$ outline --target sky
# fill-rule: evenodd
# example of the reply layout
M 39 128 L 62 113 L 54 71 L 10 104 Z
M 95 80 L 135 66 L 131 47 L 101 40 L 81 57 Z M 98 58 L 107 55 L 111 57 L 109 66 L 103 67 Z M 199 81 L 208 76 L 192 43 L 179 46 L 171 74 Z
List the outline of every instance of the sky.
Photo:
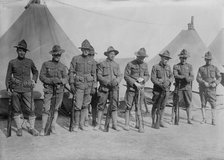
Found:
M 97 53 L 96 58 L 104 58 L 104 53 L 110 45 L 112 46 L 120 52 L 117 56 L 117 58 L 125 58 L 134 57 L 134 53 L 143 47 L 146 48 L 147 54 L 149 55 L 148 60 L 158 53 L 176 37 L 181 30 L 187 29 L 187 24 L 190 22 L 191 16 L 194 16 L 194 26 L 201 38 L 207 47 L 212 42 L 219 32 L 224 26 L 224 13 L 222 1 L 206 0 L 177 0 L 173 1 L 169 0 L 118 0 L 93 0 L 89 1 L 85 0 L 45 0 L 45 2 L 53 16 L 68 36 L 77 47 L 79 47 L 84 39 L 88 39 L 95 49 Z M 0 37 L 6 31 L 24 10 L 24 7 L 29 0 L 0 0 Z

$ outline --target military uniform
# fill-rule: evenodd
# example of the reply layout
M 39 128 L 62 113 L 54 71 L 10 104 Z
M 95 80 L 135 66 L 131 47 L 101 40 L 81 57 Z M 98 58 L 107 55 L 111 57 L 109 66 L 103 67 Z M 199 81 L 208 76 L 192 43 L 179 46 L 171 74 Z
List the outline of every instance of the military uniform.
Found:
M 207 101 L 210 103 L 212 110 L 212 117 L 213 121 L 214 121 L 215 117 L 214 112 L 213 114 L 215 107 L 216 109 L 216 89 L 217 85 L 221 82 L 221 75 L 219 69 L 215 66 L 211 64 L 205 64 L 199 68 L 197 75 L 197 81 L 199 84 L 199 91 L 201 102 L 202 112 L 203 116 L 204 122 L 206 122 L 205 113 L 203 113 L 204 110 L 205 112 L 205 109 Z M 211 59 L 211 53 L 209 52 L 207 52 L 206 57 Z M 214 84 L 214 86 L 211 85 Z M 208 85 L 205 84 L 207 83 Z
M 35 110 L 34 101 L 35 100 L 31 100 L 31 88 L 33 88 L 32 80 L 36 82 L 37 82 L 38 75 L 38 71 L 35 66 L 34 62 L 30 59 L 25 58 L 21 58 L 18 56 L 17 58 L 10 61 L 8 65 L 7 73 L 6 78 L 6 88 L 12 90 L 12 96 L 13 114 L 18 130 L 17 135 L 20 136 L 22 135 L 21 123 L 20 122 L 22 110 L 21 109 L 21 102 L 23 102 L 25 109 L 28 113 L 29 117 L 29 121 L 31 130 L 28 130 L 33 134 L 37 136 L 36 131 L 31 129 L 34 129 L 35 117 Z M 27 48 L 27 44 L 26 44 L 25 40 L 23 40 L 19 42 L 18 46 L 14 46 L 18 49 L 16 50 L 21 49 L 25 51 L 25 52 L 29 50 L 25 49 Z M 31 71 L 33 75 L 33 76 L 31 81 Z
M 99 93 L 98 91 L 99 96 L 98 107 L 98 120 L 99 128 L 101 128 L 101 121 L 102 113 L 105 107 L 107 100 L 108 99 L 110 95 L 109 94 L 111 90 L 113 99 L 112 106 L 111 105 L 112 114 L 113 128 L 116 129 L 117 129 L 117 106 L 119 99 L 119 83 L 121 82 L 122 78 L 122 73 L 121 75 L 119 64 L 114 61 L 107 58 L 106 60 L 100 63 L 99 63 L 98 67 L 97 78 L 100 84 L 99 89 Z M 110 52 L 114 52 L 117 54 L 118 54 L 118 50 L 117 52 L 113 47 L 109 47 L 107 51 L 108 52 L 103 53 L 107 56 L 107 54 L 110 54 Z
M 173 72 L 175 80 L 175 88 L 177 89 L 178 93 L 178 99 L 179 103 L 182 99 L 183 100 L 186 108 L 188 123 L 191 124 L 190 117 L 190 110 L 192 98 L 192 82 L 194 79 L 193 70 L 192 65 L 187 63 L 183 64 L 181 63 L 179 63 L 173 66 Z M 188 52 L 184 49 L 183 49 L 179 55 L 181 57 L 183 57 L 188 58 L 189 56 Z
M 74 95 L 75 115 L 75 130 L 79 126 L 80 129 L 83 130 L 84 121 L 85 121 L 86 114 L 88 111 L 88 107 L 91 101 L 91 95 L 90 95 L 93 83 L 96 76 L 96 66 L 94 62 L 89 56 L 84 56 L 83 54 L 73 57 L 73 58 L 70 65 L 69 82 L 69 84 L 75 88 L 74 92 L 75 96 Z M 86 39 L 82 44 L 83 47 L 87 47 L 85 49 L 91 50 L 90 49 L 90 43 Z
M 42 112 L 42 131 L 41 135 L 43 135 L 44 130 L 46 126 L 46 123 L 50 113 L 50 107 L 52 99 L 53 93 L 53 88 L 55 85 L 56 89 L 56 101 L 54 111 L 54 118 L 52 122 L 51 127 L 53 131 L 53 133 L 55 132 L 55 128 L 56 122 L 58 115 L 58 110 L 62 103 L 64 91 L 64 85 L 69 82 L 68 81 L 67 69 L 65 65 L 60 62 L 57 62 L 53 60 L 50 60 L 43 63 L 41 68 L 39 80 L 43 83 L 44 89 L 44 100 Z M 57 54 L 61 54 L 65 51 L 61 49 L 60 50 L 60 46 L 56 45 L 52 48 L 53 53 L 51 53 L 52 55 Z
M 159 63 L 160 64 L 157 64 L 152 67 L 151 76 L 151 80 L 154 85 L 153 88 L 153 96 L 152 101 L 153 99 L 152 116 L 152 127 L 155 128 L 156 128 L 155 123 L 155 115 L 159 116 L 159 120 L 160 124 L 158 124 L 162 127 L 166 127 L 165 126 L 163 122 L 163 118 L 165 109 L 168 99 L 170 92 L 170 87 L 173 81 L 173 75 L 171 69 L 171 67 L 167 64 L 163 64 L 161 60 Z M 162 54 L 159 55 L 162 57 L 167 57 L 168 59 L 172 58 L 170 56 L 170 52 L 166 51 Z M 156 112 L 157 110 L 157 114 Z
M 126 110 L 125 117 L 126 121 L 124 130 L 129 130 L 129 117 L 130 111 L 132 108 L 133 104 L 135 104 L 135 111 L 137 111 L 137 107 L 141 110 L 141 106 L 137 106 L 137 105 L 141 105 L 136 103 L 138 103 L 137 101 L 139 97 L 142 105 L 143 104 L 144 92 L 144 88 L 140 89 L 137 88 L 135 84 L 137 81 L 137 83 L 141 83 L 143 86 L 149 79 L 149 73 L 147 64 L 142 60 L 139 60 L 138 58 L 128 63 L 125 68 L 124 74 L 124 78 L 127 84 L 127 89 L 125 94 L 125 98 Z M 147 57 L 146 52 L 144 48 L 141 48 L 136 54 L 137 57 Z M 143 128 L 142 126 L 138 126 L 137 121 L 136 126 L 141 127 L 139 131 L 143 132 Z M 142 82 L 138 82 L 139 77 L 140 78 L 142 79 Z M 142 114 L 138 115 L 140 120 L 142 119 L 140 115 Z M 140 94 L 137 93 L 141 92 L 140 93 Z M 140 97 L 137 96 L 141 95 L 140 96 Z

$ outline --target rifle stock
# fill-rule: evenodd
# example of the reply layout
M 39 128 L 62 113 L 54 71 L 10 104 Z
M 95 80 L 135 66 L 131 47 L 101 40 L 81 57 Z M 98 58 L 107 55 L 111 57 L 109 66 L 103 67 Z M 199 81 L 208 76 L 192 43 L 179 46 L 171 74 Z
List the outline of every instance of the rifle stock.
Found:
M 73 129 L 74 117 L 74 93 L 72 99 L 72 105 L 71 114 L 70 121 L 69 130 L 71 133 Z
M 9 101 L 8 105 L 9 104 L 8 109 L 8 113 L 7 128 L 7 137 L 10 137 L 11 136 L 11 132 L 12 118 L 12 95 L 10 95 L 9 99 L 8 103 Z
M 51 106 L 50 110 L 50 114 L 47 125 L 46 124 L 45 131 L 45 135 L 50 135 L 52 122 L 54 118 L 55 107 L 56 103 L 56 97 L 57 99 L 56 94 L 56 87 L 57 89 L 56 85 L 53 85 L 53 93 Z
M 113 90 L 114 89 L 110 88 L 109 93 L 109 104 L 106 117 L 104 130 L 105 132 L 109 132 L 109 126 L 112 112 L 113 98 Z

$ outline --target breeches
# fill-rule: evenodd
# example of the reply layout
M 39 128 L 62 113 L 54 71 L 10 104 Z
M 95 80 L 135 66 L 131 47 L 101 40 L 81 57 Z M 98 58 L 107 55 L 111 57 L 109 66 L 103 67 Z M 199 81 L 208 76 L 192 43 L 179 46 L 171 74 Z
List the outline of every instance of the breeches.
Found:
M 99 91 L 98 94 L 99 92 L 99 99 L 98 106 L 98 110 L 103 111 L 105 107 L 107 100 L 108 98 L 110 101 L 110 91 L 106 92 Z M 118 99 L 119 101 L 118 96 L 118 94 L 119 90 L 113 90 L 112 93 L 112 102 L 109 103 L 112 103 L 112 111 L 116 111 L 118 106 L 117 105 Z
M 84 89 L 76 89 L 75 95 L 74 96 L 74 100 L 75 110 L 80 110 L 84 108 L 87 108 L 91 101 L 91 97 L 90 92 L 91 92 L 91 88 L 88 88 Z
M 139 105 L 137 104 L 138 102 L 138 96 L 139 94 L 137 93 L 139 92 L 134 91 L 126 90 L 125 98 L 126 110 L 132 110 L 133 105 L 135 105 L 135 106 L 135 111 L 137 106 L 136 105 Z M 143 104 L 144 100 L 144 92 L 142 89 L 140 92 L 139 90 L 140 94 L 140 98 L 139 101 L 140 101 L 139 103 Z
M 44 94 L 44 98 L 43 111 L 42 109 L 43 113 L 49 114 L 50 112 L 50 107 L 53 100 L 54 102 L 54 98 L 52 93 L 46 93 Z M 55 109 L 53 110 L 57 111 L 61 105 L 62 104 L 63 96 L 64 93 L 62 91 L 61 93 L 57 93 L 56 96 L 56 98 Z
M 152 97 L 153 105 L 153 109 L 155 109 L 159 107 L 161 111 L 162 110 L 165 109 L 168 99 L 170 93 L 169 92 L 165 92 L 165 95 L 163 96 L 161 96 L 161 92 L 155 91 L 153 91 L 153 99 Z
M 182 105 L 180 104 L 185 104 L 184 108 L 185 106 L 187 108 L 191 106 L 192 96 L 192 91 L 190 90 L 180 90 L 179 92 L 178 90 L 178 95 L 179 99 L 178 100 L 180 106 Z
M 209 102 L 211 106 L 212 109 L 215 109 L 216 107 L 216 91 L 210 91 L 200 90 L 199 92 L 201 101 L 201 105 L 202 107 L 206 107 L 206 103 Z
M 31 92 L 27 92 L 23 93 L 13 92 L 12 94 L 12 98 L 13 112 L 14 116 L 17 116 L 21 114 L 22 112 L 21 107 L 23 106 L 25 111 L 26 111 L 29 116 L 35 116 L 35 112 L 33 111 L 35 111 L 34 100 L 32 100 L 32 108 L 31 105 Z

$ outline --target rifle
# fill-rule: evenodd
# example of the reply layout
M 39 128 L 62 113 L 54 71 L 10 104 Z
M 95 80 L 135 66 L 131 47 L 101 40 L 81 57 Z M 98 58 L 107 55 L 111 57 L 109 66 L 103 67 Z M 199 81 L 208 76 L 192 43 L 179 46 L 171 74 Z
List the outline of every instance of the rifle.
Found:
M 172 119 L 173 117 L 173 111 L 174 113 L 174 124 L 177 125 L 179 124 L 179 95 L 178 95 L 180 83 L 178 83 L 175 89 L 174 93 L 173 97 L 174 95 L 173 99 L 174 103 L 172 104 L 174 104 L 172 110 Z
M 7 128 L 7 137 L 10 137 L 11 136 L 11 132 L 12 118 L 12 107 L 13 109 L 12 104 L 12 95 L 10 95 L 9 99 L 8 103 L 9 101 L 8 105 L 9 103 L 8 109 L 8 113 Z M 10 91 L 12 91 L 10 86 L 9 89 L 10 87 Z M 8 92 L 8 87 L 7 89 Z
M 74 116 L 74 95 L 71 90 L 65 85 L 64 86 L 66 90 L 67 90 L 71 93 L 72 93 L 73 97 L 72 95 L 72 105 L 70 118 L 69 131 L 72 132 L 73 130 Z
M 52 122 L 54 118 L 54 116 L 56 101 L 57 97 L 56 96 L 56 92 L 57 86 L 55 85 L 53 85 L 53 91 L 52 102 L 51 100 L 52 104 L 51 102 L 50 115 L 48 121 L 48 123 L 45 128 L 45 135 L 50 135 Z
M 136 116 L 137 114 L 136 121 L 137 125 L 140 129 L 141 124 L 140 126 L 140 120 L 144 129 L 144 122 L 141 109 L 142 109 L 141 93 L 141 90 L 137 90 L 138 92 L 139 93 L 135 95 L 138 96 L 136 103 Z
M 109 92 L 109 104 L 107 112 L 105 124 L 104 129 L 105 132 L 108 132 L 109 130 L 109 126 L 112 112 L 113 98 L 113 89 L 114 88 L 110 87 Z
M 166 90 L 165 92 L 164 88 L 160 94 L 159 99 L 157 104 L 156 113 L 156 121 L 155 128 L 158 129 L 160 128 L 161 116 L 161 108 L 160 108 L 164 101 L 164 98 L 166 94 Z

